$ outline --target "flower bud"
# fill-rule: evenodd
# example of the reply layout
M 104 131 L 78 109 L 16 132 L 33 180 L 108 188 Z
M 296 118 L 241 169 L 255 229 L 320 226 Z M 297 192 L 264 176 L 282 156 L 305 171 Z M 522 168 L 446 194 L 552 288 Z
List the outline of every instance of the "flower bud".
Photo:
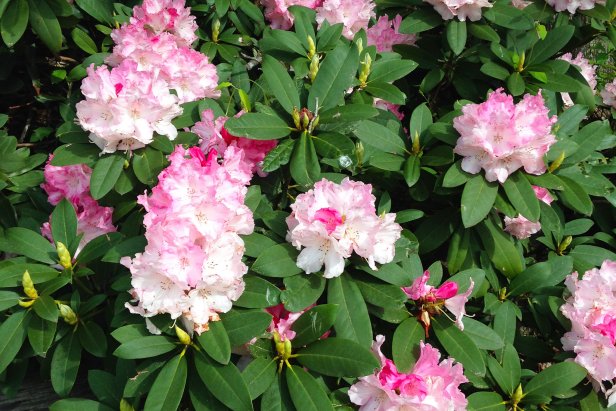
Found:
M 216 18 L 213 22 L 212 25 L 212 41 L 217 44 L 219 36 L 221 24 L 219 19 Z
M 292 116 L 296 129 L 300 129 L 300 113 L 297 107 L 294 107 L 293 109 Z
M 548 168 L 548 172 L 552 173 L 560 167 L 565 158 L 565 153 L 566 152 L 562 151 L 558 158 L 552 162 Z
M 360 166 L 363 164 L 364 148 L 362 143 L 361 142 L 357 142 L 355 146 L 355 150 L 357 161 L 358 166 L 362 167 Z
M 415 154 L 419 154 L 421 150 L 420 145 L 420 137 L 418 132 L 416 131 L 414 136 L 412 136 L 412 152 Z
M 119 407 L 120 411 L 134 411 L 135 409 L 133 407 L 126 399 L 122 398 Z
M 191 338 L 188 333 L 176 325 L 175 326 L 175 331 L 178 338 L 182 344 L 186 345 L 190 345 L 191 341 Z
M 370 72 L 372 59 L 369 53 L 366 53 L 365 56 L 364 60 L 361 64 L 361 68 L 359 76 L 359 80 L 360 86 L 362 88 L 366 86 L 366 82 Z
M 32 306 L 36 300 L 33 299 L 29 300 L 20 300 L 22 299 L 18 300 L 18 303 L 21 307 L 28 308 Z
M 571 243 L 573 238 L 571 237 L 573 236 L 569 235 L 565 237 L 558 246 L 557 252 L 560 256 L 566 250 Z
M 56 244 L 57 254 L 59 258 L 60 262 L 61 265 L 66 269 L 72 269 L 72 260 L 69 252 L 66 246 L 61 242 L 57 242 Z
M 515 391 L 512 393 L 511 397 L 511 401 L 512 403 L 517 405 L 522 399 L 524 395 L 523 392 L 521 384 L 519 384 Z
M 311 60 L 309 72 L 309 77 L 312 83 L 315 79 L 318 73 L 319 67 L 319 60 L 318 55 L 315 54 L 312 58 Z
M 314 58 L 313 57 L 316 53 L 316 47 L 313 38 L 309 35 L 308 37 L 307 35 L 308 46 L 309 44 L 309 49 L 308 58 L 310 59 Z
M 64 320 L 64 321 L 70 325 L 72 325 L 76 324 L 78 320 L 76 315 L 75 313 L 70 306 L 60 303 L 58 303 L 58 307 L 60 314 L 60 315 Z
M 34 299 L 38 298 L 38 294 L 35 288 L 32 280 L 28 271 L 26 270 L 23 275 L 22 278 L 22 284 L 24 292 L 26 296 L 32 299 Z
M 363 40 L 360 38 L 358 38 L 356 43 L 358 50 L 358 51 L 360 55 L 363 50 Z

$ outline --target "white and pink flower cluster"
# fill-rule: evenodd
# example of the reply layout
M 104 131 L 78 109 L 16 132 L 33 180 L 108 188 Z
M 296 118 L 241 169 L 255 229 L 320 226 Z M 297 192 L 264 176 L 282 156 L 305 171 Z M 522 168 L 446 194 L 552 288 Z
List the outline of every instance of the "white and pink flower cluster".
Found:
M 575 66 L 579 69 L 582 75 L 590 87 L 594 95 L 597 84 L 597 80 L 595 74 L 596 66 L 591 65 L 589 61 L 585 58 L 580 51 L 574 59 L 571 53 L 567 53 L 560 57 L 560 59 L 566 61 Z M 563 104 L 567 107 L 574 105 L 569 93 L 561 93 Z
M 116 44 L 106 62 L 113 67 L 110 72 L 106 66 L 88 67 L 88 77 L 84 79 L 81 89 L 85 99 L 76 105 L 79 124 L 90 133 L 90 137 L 105 153 L 114 151 L 140 148 L 151 142 L 155 133 L 174 139 L 177 135 L 176 129 L 170 121 L 182 113 L 181 103 L 195 101 L 205 97 L 217 98 L 221 93 L 217 89 L 218 78 L 215 66 L 209 63 L 206 56 L 192 49 L 190 45 L 196 38 L 194 33 L 197 27 L 189 8 L 184 8 L 184 0 L 145 0 L 142 6 L 134 7 L 134 15 L 129 24 L 113 31 L 111 35 Z
M 439 314 L 441 310 L 440 306 L 443 305 L 454 315 L 456 325 L 460 330 L 464 330 L 463 318 L 466 314 L 465 305 L 474 287 L 474 283 L 471 278 L 469 288 L 464 292 L 458 295 L 458 284 L 453 281 L 447 281 L 437 288 L 427 284 L 430 277 L 429 271 L 425 271 L 423 275 L 414 280 L 410 287 L 401 287 L 408 298 L 419 303 L 423 314 L 418 317 L 427 331 L 430 324 L 429 316 L 432 314 Z
M 113 209 L 109 207 L 102 207 L 92 197 L 90 193 L 90 179 L 92 171 L 87 165 L 83 164 L 64 166 L 51 166 L 52 155 L 44 167 L 44 174 L 45 182 L 41 186 L 48 195 L 48 202 L 55 206 L 65 197 L 74 207 L 77 217 L 77 235 L 82 235 L 76 254 L 91 240 L 99 236 L 116 230 L 112 222 Z M 43 224 L 41 231 L 44 236 L 53 241 L 50 224 L 51 220 Z
M 270 26 L 274 29 L 288 30 L 292 27 L 294 20 L 293 16 L 288 9 L 292 6 L 302 6 L 313 10 L 322 5 L 323 0 L 260 0 L 261 5 L 265 6 L 264 15 L 270 22 Z
M 395 252 L 395 243 L 400 236 L 402 229 L 395 221 L 395 213 L 388 213 L 381 216 L 376 216 L 375 199 L 371 192 L 371 185 L 353 181 L 347 177 L 339 184 L 324 179 L 316 183 L 313 189 L 297 196 L 295 203 L 291 207 L 293 212 L 287 219 L 288 231 L 287 238 L 298 250 L 304 248 L 298 256 L 297 265 L 308 274 L 317 272 L 325 265 L 324 278 L 338 277 L 344 270 L 345 259 L 350 257 L 353 251 L 358 255 L 365 258 L 372 269 L 377 270 L 375 263 L 385 264 L 393 260 Z
M 261 167 L 262 162 L 265 157 L 277 144 L 277 140 L 254 140 L 231 135 L 224 127 L 227 117 L 220 116 L 215 119 L 213 111 L 208 109 L 201 112 L 201 120 L 192 127 L 191 132 L 200 137 L 200 147 L 205 152 L 209 152 L 212 148 L 219 152 L 224 152 L 228 146 L 234 146 L 244 151 L 244 160 L 249 166 L 252 172 L 257 173 L 261 176 L 267 174 L 262 172 Z M 240 112 L 238 116 L 244 113 Z
M 576 354 L 575 361 L 588 371 L 595 389 L 604 392 L 609 401 L 609 406 L 616 404 L 616 285 L 616 262 L 605 260 L 600 269 L 594 268 L 585 272 L 582 278 L 575 272 L 568 276 L 565 283 L 572 295 L 566 301 L 561 310 L 564 316 L 571 320 L 572 329 L 563 336 L 561 340 L 564 349 L 572 351 Z
M 604 104 L 613 108 L 616 109 L 616 78 L 610 83 L 606 84 L 605 88 L 600 93 Z
M 505 226 L 504 231 L 519 239 L 525 239 L 538 232 L 541 230 L 541 225 L 539 221 L 533 222 L 521 215 L 517 215 L 519 216 L 512 218 L 505 215 L 504 220 Z M 549 205 L 551 204 L 554 199 L 553 198 L 547 189 L 536 186 L 532 186 L 536 196 L 539 200 Z
M 374 354 L 380 359 L 381 367 L 375 374 L 360 378 L 358 382 L 351 386 L 348 392 L 351 402 L 360 406 L 359 411 L 400 411 L 405 410 L 428 411 L 465 411 L 467 406 L 467 400 L 458 386 L 468 381 L 464 375 L 462 365 L 449 358 L 439 362 L 440 352 L 429 344 L 420 343 L 420 355 L 411 372 L 407 374 L 399 372 L 393 362 L 381 353 L 381 347 L 385 339 L 383 335 L 377 335 L 372 347 Z
M 392 51 L 394 45 L 401 44 L 414 45 L 416 40 L 416 34 L 403 34 L 399 33 L 399 28 L 403 18 L 399 15 L 397 15 L 391 20 L 386 16 L 380 16 L 376 24 L 367 29 L 367 39 L 368 45 L 372 45 L 376 46 L 378 52 L 383 52 Z
M 605 0 L 546 0 L 546 3 L 553 7 L 557 12 L 561 12 L 565 10 L 569 11 L 570 13 L 575 14 L 576 10 L 589 10 L 594 8 L 596 4 L 605 5 Z
M 137 199 L 147 212 L 143 222 L 146 227 L 145 236 L 148 242 L 144 252 L 136 255 L 133 259 L 126 257 L 120 262 L 130 269 L 132 276 L 132 295 L 138 302 L 137 306 L 127 305 L 130 311 L 147 317 L 159 314 L 170 314 L 173 319 L 183 316 L 185 320 L 192 321 L 195 331 L 200 333 L 206 330 L 208 321 L 217 319 L 220 312 L 227 312 L 244 290 L 243 276 L 248 270 L 242 259 L 245 244 L 239 235 L 252 233 L 254 226 L 252 212 L 244 203 L 247 187 L 252 176 L 249 166 L 244 160 L 244 151 L 230 145 L 224 152 L 222 163 L 218 161 L 216 150 L 211 150 L 206 158 L 198 146 L 186 150 L 179 145 L 170 156 L 171 164 L 160 174 L 158 185 L 153 188 L 151 196 L 142 195 Z
M 432 5 L 434 8 L 441 16 L 445 20 L 449 20 L 456 17 L 461 21 L 468 19 L 471 21 L 481 20 L 482 8 L 491 8 L 492 4 L 486 0 L 423 0 Z
M 500 88 L 490 94 L 486 102 L 479 104 L 467 104 L 462 109 L 463 115 L 455 118 L 453 122 L 454 127 L 460 134 L 453 152 L 463 156 L 462 170 L 476 175 L 483 167 L 486 180 L 504 182 L 510 174 L 522 167 L 528 173 L 539 175 L 547 171 L 542 157 L 557 140 L 551 132 L 552 125 L 558 120 L 556 116 L 548 117 L 548 110 L 540 93 L 535 96 L 526 93 L 522 101 L 514 104 L 512 97 L 506 94 Z

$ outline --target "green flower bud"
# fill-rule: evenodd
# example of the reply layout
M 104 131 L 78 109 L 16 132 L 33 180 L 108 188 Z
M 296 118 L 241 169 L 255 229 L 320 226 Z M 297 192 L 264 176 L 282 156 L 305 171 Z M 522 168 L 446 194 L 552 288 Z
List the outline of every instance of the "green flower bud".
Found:
M 58 307 L 60 314 L 60 315 L 64 320 L 64 321 L 70 325 L 72 325 L 76 324 L 78 320 L 77 316 L 70 306 L 60 303 L 58 303 Z
M 185 331 L 176 325 L 175 327 L 175 331 L 178 338 L 182 344 L 186 345 L 190 345 L 191 343 L 191 338 L 189 334 Z
M 66 246 L 61 242 L 57 242 L 56 244 L 57 254 L 59 258 L 60 262 L 61 265 L 66 269 L 72 269 L 72 260 L 69 252 Z
M 26 270 L 23 275 L 22 278 L 22 284 L 25 295 L 30 298 L 34 300 L 34 299 L 38 298 L 38 294 L 35 288 L 32 280 L 28 271 Z

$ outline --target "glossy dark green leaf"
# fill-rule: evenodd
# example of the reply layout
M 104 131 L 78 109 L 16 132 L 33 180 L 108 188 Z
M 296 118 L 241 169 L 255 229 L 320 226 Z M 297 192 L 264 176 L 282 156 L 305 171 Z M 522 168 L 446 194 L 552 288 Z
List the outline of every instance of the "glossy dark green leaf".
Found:
M 396 134 L 388 128 L 372 121 L 363 121 L 357 125 L 353 132 L 363 143 L 383 151 L 395 154 L 403 155 L 406 150 L 404 141 Z
M 6 291 L 0 290 L 0 311 L 3 311 L 16 305 L 17 305 L 21 295 L 13 291 Z
M 315 274 L 308 275 L 301 273 L 293 276 L 284 278 L 285 289 L 281 293 L 280 299 L 287 310 L 294 312 L 300 311 L 312 304 L 321 296 L 325 287 L 326 281 L 322 276 Z
M 137 359 L 154 357 L 168 352 L 178 347 L 178 345 L 170 338 L 163 336 L 146 336 L 144 337 L 136 338 L 122 344 L 114 351 L 113 355 L 120 358 L 127 359 Z
M 97 47 L 92 39 L 86 32 L 79 28 L 76 28 L 71 31 L 71 37 L 77 46 L 82 50 L 89 54 L 94 54 L 98 52 Z
M 50 407 L 50 411 L 85 411 L 83 410 L 92 411 L 113 411 L 113 408 L 109 407 L 104 404 L 90 399 L 80 398 L 66 398 L 54 402 Z
M 77 331 L 80 342 L 83 348 L 91 354 L 101 358 L 105 357 L 107 350 L 107 337 L 101 326 L 92 321 L 86 321 L 79 327 Z
M 254 400 L 266 391 L 274 381 L 276 379 L 277 363 L 276 359 L 258 358 L 254 358 L 242 372 L 242 376 L 247 385 L 250 394 L 250 398 Z
M 463 317 L 464 333 L 471 338 L 477 347 L 477 348 L 485 350 L 495 350 L 503 348 L 504 342 L 502 338 L 490 327 L 478 321 L 468 317 Z
M 64 197 L 57 205 L 51 215 L 51 230 L 53 238 L 55 242 L 62 242 L 66 247 L 70 247 L 77 234 L 77 216 L 73 205 Z
M 400 105 L 405 104 L 406 100 L 406 96 L 399 88 L 394 85 L 387 82 L 378 81 L 372 81 L 365 87 L 365 91 L 375 97 L 385 100 L 394 104 L 398 104 Z
M 309 91 L 307 103 L 307 107 L 310 111 L 315 112 L 318 106 L 321 110 L 326 110 L 339 105 L 342 101 L 346 90 L 351 86 L 359 65 L 359 54 L 357 48 L 353 42 L 351 46 L 345 45 L 340 45 L 332 51 L 328 53 L 321 63 L 316 77 Z
M 173 410 L 177 409 L 181 401 L 185 388 L 187 377 L 187 361 L 184 355 L 181 354 L 174 357 L 167 362 L 157 376 L 150 390 L 145 402 L 144 411 L 158 411 Z
M 2 15 L 2 18 L 0 22 L 0 33 L 5 44 L 9 47 L 13 47 L 22 37 L 27 27 L 29 16 L 29 5 L 28 0 L 14 0 L 9 3 Z
M 132 165 L 134 173 L 138 180 L 144 184 L 151 186 L 156 183 L 158 174 L 161 172 L 165 165 L 165 161 L 162 152 L 148 147 L 142 151 L 134 154 Z
M 23 255 L 34 260 L 49 264 L 55 264 L 55 260 L 57 255 L 56 251 L 49 241 L 37 233 L 28 229 L 19 227 L 12 227 L 4 231 L 4 239 L 0 238 L 0 250 L 17 254 Z
M 280 303 L 280 289 L 265 279 L 255 276 L 244 276 L 245 287 L 244 291 L 238 300 L 234 302 L 234 305 L 246 308 L 262 308 L 274 306 Z
M 418 67 L 418 65 L 415 61 L 409 60 L 378 60 L 374 63 L 372 65 L 370 73 L 368 77 L 368 82 L 392 82 L 404 77 Z
M 540 214 L 540 210 L 539 201 L 530 183 L 526 178 L 523 173 L 518 171 L 508 177 L 503 186 L 509 200 L 519 213 L 531 221 L 538 221 Z
M 13 360 L 19 351 L 27 335 L 30 318 L 29 312 L 21 310 L 14 313 L 5 320 L 3 322 L 0 326 L 0 372 L 3 372 Z
M 231 346 L 238 346 L 245 343 L 255 337 L 263 333 L 271 322 L 272 316 L 265 312 L 258 310 L 234 310 L 221 316 L 230 342 Z
M 295 140 L 287 139 L 280 143 L 266 155 L 263 161 L 262 168 L 263 172 L 270 172 L 274 171 L 278 169 L 282 166 L 287 164 L 290 160 L 293 149 L 295 144 Z
M 529 53 L 527 53 L 527 58 L 528 64 L 534 64 L 543 62 L 550 58 L 565 46 L 573 36 L 575 29 L 574 25 L 561 25 L 550 30 L 544 39 L 537 42 Z
M 309 411 L 334 411 L 331 402 L 321 387 L 313 377 L 301 368 L 296 366 L 290 366 L 285 371 L 286 379 L 290 395 L 294 405 L 298 409 Z
M 276 244 L 262 252 L 257 258 L 251 267 L 251 270 L 268 277 L 287 277 L 302 273 L 304 272 L 296 265 L 296 261 L 298 253 L 296 249 L 289 244 Z
M 416 184 L 420 177 L 420 173 L 421 161 L 419 157 L 415 155 L 410 155 L 407 159 L 404 164 L 403 175 L 405 180 L 408 187 L 412 187 Z
M 373 305 L 386 308 L 402 308 L 409 297 L 397 286 L 383 283 L 369 277 L 360 279 L 358 277 L 354 281 L 358 286 L 366 302 Z
M 235 136 L 248 138 L 258 140 L 265 140 L 278 139 L 286 136 L 291 133 L 291 128 L 279 117 L 274 115 L 259 113 L 246 113 L 239 117 L 232 117 L 225 122 L 225 129 L 231 134 Z
M 290 172 L 293 179 L 299 184 L 307 187 L 312 185 L 320 179 L 321 173 L 320 165 L 312 137 L 306 132 L 304 132 L 298 141 L 296 141 L 290 162 Z
M 401 372 L 409 372 L 419 356 L 419 342 L 425 339 L 425 331 L 421 323 L 414 317 L 410 317 L 399 324 L 394 333 L 392 343 L 392 352 L 393 360 L 397 368 Z
M 498 184 L 486 181 L 483 175 L 475 175 L 469 179 L 465 185 L 462 195 L 461 204 L 461 212 L 463 224 L 467 228 L 474 226 L 483 220 L 491 210 L 494 204 L 498 190 Z
M 313 307 L 302 314 L 293 324 L 290 328 L 297 333 L 293 340 L 293 346 L 300 347 L 317 340 L 327 331 L 332 327 L 336 318 L 338 311 L 338 306 L 333 304 L 324 304 Z
M 113 8 L 111 0 L 75 0 L 76 4 L 83 10 L 98 21 L 102 23 L 113 23 Z
M 114 245 L 118 243 L 123 239 L 123 234 L 116 232 L 111 232 L 99 236 L 87 243 L 76 257 L 76 264 L 86 264 L 102 256 Z
M 520 253 L 513 242 L 510 236 L 501 229 L 493 224 L 490 220 L 487 220 L 477 227 L 482 242 L 489 257 L 497 270 L 501 272 L 506 276 L 512 279 L 524 269 L 524 262 Z
M 566 206 L 573 210 L 585 215 L 591 215 L 593 208 L 593 204 L 588 194 L 580 183 L 568 177 L 562 176 L 558 176 L 564 187 L 563 191 L 557 193 Z
M 62 31 L 58 20 L 54 12 L 45 1 L 35 0 L 29 0 L 29 21 L 32 29 L 52 53 L 56 54 L 60 51 L 62 44 Z
M 335 337 L 331 337 L 323 340 L 319 340 L 310 344 L 305 348 L 297 352 L 298 356 L 297 358 L 300 363 L 311 370 L 318 372 L 324 375 L 339 377 L 358 377 L 367 375 L 373 373 L 375 369 L 379 368 L 379 362 L 372 352 L 368 349 L 361 346 L 353 341 Z
M 459 55 L 464 48 L 467 40 L 467 30 L 465 21 L 460 21 L 453 19 L 448 22 L 446 28 L 446 36 L 449 46 L 455 55 Z
M 39 264 L 12 264 L 4 267 L 0 268 L 0 287 L 21 287 L 24 273 L 27 269 L 33 282 L 35 284 L 36 284 L 54 279 L 61 273 L 52 267 Z
M 75 383 L 81 359 L 81 346 L 76 333 L 71 330 L 56 346 L 51 363 L 51 381 L 54 391 L 59 395 L 63 397 L 68 395 L 72 389 Z
M 59 312 L 55 302 L 51 296 L 47 295 L 40 295 L 35 301 L 32 307 L 35 313 L 40 317 L 49 321 L 56 322 L 58 319 Z
M 281 375 L 279 375 L 264 393 L 261 399 L 261 411 L 289 411 L 294 410 L 293 403 L 289 394 L 287 384 L 285 378 Z
M 347 274 L 342 274 L 341 276 L 328 280 L 328 289 L 327 302 L 331 304 L 336 304 L 340 307 L 334 323 L 334 328 L 338 337 L 349 339 L 356 342 L 365 347 L 369 347 L 373 339 L 372 334 L 371 324 L 366 305 L 359 289 L 352 279 Z
M 110 154 L 100 159 L 96 164 L 93 170 L 90 181 L 90 192 L 93 198 L 98 200 L 107 194 L 113 188 L 123 169 L 125 159 L 120 154 Z
M 223 321 L 212 321 L 208 323 L 209 329 L 203 332 L 197 337 L 199 344 L 212 359 L 224 365 L 228 363 L 231 355 L 231 347 L 227 333 L 222 322 Z
M 551 397 L 560 394 L 564 394 L 583 380 L 587 376 L 587 371 L 579 365 L 571 361 L 562 362 L 554 364 L 545 369 L 535 376 L 525 385 L 524 390 L 525 395 L 524 400 L 527 403 L 533 404 L 549 402 Z
M 468 411 L 505 411 L 506 409 L 503 399 L 500 395 L 494 392 L 476 392 L 467 397 L 468 403 Z
M 484 375 L 486 371 L 486 365 L 482 354 L 472 340 L 465 334 L 457 328 L 453 322 L 444 316 L 440 316 L 435 318 L 432 322 L 432 326 L 438 340 L 443 346 L 450 356 L 454 358 L 459 362 L 463 364 L 465 371 L 473 373 L 480 376 Z
M 278 60 L 268 55 L 264 55 L 262 65 L 263 75 L 269 87 L 280 104 L 284 108 L 287 113 L 291 114 L 294 108 L 299 109 L 301 106 L 298 94 L 294 82 L 289 75 L 287 70 Z

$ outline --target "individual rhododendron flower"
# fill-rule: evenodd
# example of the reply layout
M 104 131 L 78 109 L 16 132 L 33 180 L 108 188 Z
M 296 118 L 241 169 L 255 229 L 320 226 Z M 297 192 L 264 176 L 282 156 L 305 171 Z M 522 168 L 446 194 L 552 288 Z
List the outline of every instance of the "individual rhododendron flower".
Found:
M 143 253 L 138 253 L 133 259 L 125 258 L 120 262 L 130 269 L 132 276 L 132 294 L 138 305 L 127 305 L 130 311 L 147 317 L 159 314 L 170 314 L 173 319 L 180 317 L 193 322 L 195 331 L 199 333 L 207 329 L 207 322 L 218 318 L 218 313 L 230 311 L 233 302 L 242 294 L 244 288 L 243 275 L 248 271 L 243 261 L 244 243 L 239 234 L 251 234 L 254 224 L 251 211 L 243 203 L 252 173 L 243 159 L 243 151 L 231 146 L 225 150 L 222 163 L 218 163 L 217 152 L 211 149 L 206 158 L 200 149 L 195 147 L 186 150 L 179 146 L 170 156 L 171 165 L 161 172 L 158 185 L 152 189 L 151 196 L 142 195 L 137 199 L 147 212 L 144 218 L 147 245 Z
M 301 6 L 314 9 L 322 4 L 323 0 L 260 0 L 261 5 L 265 7 L 264 14 L 266 19 L 270 21 L 270 26 L 274 29 L 289 30 L 292 26 L 294 21 L 293 16 L 288 9 L 292 6 Z
M 605 88 L 600 93 L 601 96 L 605 105 L 610 106 L 616 110 L 616 78 L 610 83 L 606 84 Z
M 573 58 L 571 53 L 567 53 L 560 57 L 560 59 L 566 61 L 575 66 L 579 69 L 582 75 L 594 93 L 597 85 L 597 81 L 595 73 L 596 66 L 591 65 L 589 61 L 585 58 L 581 52 L 574 58 Z M 565 106 L 570 106 L 574 105 L 569 93 L 561 93 L 562 100 Z
M 265 176 L 261 169 L 262 162 L 265 157 L 277 144 L 277 140 L 255 140 L 231 135 L 224 127 L 227 117 L 221 116 L 214 119 L 213 111 L 208 109 L 201 112 L 201 120 L 192 127 L 191 131 L 200 137 L 200 145 L 203 151 L 207 152 L 213 148 L 222 153 L 229 146 L 234 146 L 244 151 L 244 161 L 250 166 L 252 173 L 256 172 L 261 176 Z
M 64 197 L 73 205 L 77 218 L 77 234 L 82 236 L 75 255 L 79 253 L 84 246 L 93 239 L 99 236 L 116 230 L 112 222 L 113 209 L 109 207 L 102 207 L 90 196 L 90 179 L 92 171 L 87 165 L 83 164 L 64 166 L 51 166 L 51 155 L 44 169 L 45 182 L 41 186 L 47 194 L 49 203 L 56 206 Z M 43 224 L 41 231 L 44 236 L 53 241 L 50 224 L 51 220 Z
M 511 3 L 512 6 L 517 8 L 521 10 L 532 4 L 532 1 L 520 0 L 512 0 Z
M 377 17 L 374 11 L 375 3 L 371 0 L 324 0 L 321 6 L 316 8 L 316 18 L 319 29 L 323 22 L 327 21 L 331 24 L 342 23 L 344 26 L 342 33 L 347 39 L 352 39 L 355 34 L 362 29 L 367 29 L 370 19 Z
M 462 170 L 476 175 L 483 167 L 486 180 L 504 182 L 510 174 L 522 167 L 528 173 L 539 175 L 544 173 L 546 169 L 543 158 L 556 139 L 551 132 L 551 127 L 557 120 L 556 116 L 548 117 L 548 110 L 540 93 L 535 96 L 526 93 L 522 101 L 514 104 L 512 97 L 504 93 L 502 89 L 496 89 L 482 104 L 467 104 L 462 109 L 463 114 L 453 120 L 453 124 L 460 136 L 453 151 L 463 156 Z
M 547 0 L 546 2 L 551 6 L 558 12 L 566 10 L 575 15 L 576 10 L 589 10 L 594 8 L 596 4 L 605 5 L 605 0 Z
M 616 381 L 616 261 L 605 260 L 600 269 L 594 268 L 585 272 L 582 278 L 575 272 L 568 276 L 565 283 L 571 295 L 561 307 L 561 311 L 565 317 L 571 320 L 572 329 L 561 338 L 564 349 L 572 351 L 576 354 L 575 361 L 587 370 L 596 390 L 600 390 L 608 396 L 610 406 L 616 403 L 616 395 L 608 387 L 613 387 Z
M 505 226 L 504 230 L 518 239 L 525 239 L 538 232 L 541 230 L 541 226 L 540 222 L 533 222 L 521 215 L 516 216 L 518 217 L 512 218 L 505 215 L 504 220 Z M 553 198 L 547 189 L 533 185 L 533 189 L 537 198 L 547 204 L 550 205 L 553 200 Z
M 406 410 L 429 411 L 441 411 L 445 410 L 458 411 L 466 410 L 467 400 L 458 385 L 469 382 L 463 374 L 463 366 L 450 358 L 439 361 L 441 356 L 439 351 L 428 344 L 420 341 L 420 353 L 417 361 L 410 373 L 400 373 L 393 362 L 381 353 L 381 347 L 385 340 L 384 335 L 377 335 L 372 347 L 374 353 L 380 361 L 381 367 L 375 374 L 359 378 L 359 381 L 351 386 L 348 392 L 351 402 L 360 406 L 359 411 L 401 411 Z
M 281 341 L 292 340 L 296 336 L 296 332 L 291 329 L 296 320 L 303 314 L 314 306 L 313 304 L 298 312 L 291 312 L 286 309 L 282 303 L 275 306 L 266 308 L 267 312 L 272 315 L 272 321 L 267 330 L 269 333 L 277 333 Z M 320 338 L 322 339 L 327 337 L 330 332 L 326 331 Z
M 486 0 L 423 0 L 432 5 L 433 5 L 434 9 L 439 13 L 444 20 L 449 20 L 456 17 L 461 21 L 465 21 L 467 18 L 471 21 L 478 21 L 481 17 L 481 8 L 489 8 L 493 5 Z
M 414 45 L 416 40 L 416 35 L 412 34 L 403 34 L 399 33 L 399 29 L 402 19 L 401 15 L 397 15 L 392 21 L 386 16 L 380 16 L 376 24 L 369 28 L 366 33 L 368 45 L 372 45 L 376 46 L 378 52 L 392 51 L 393 45 L 401 44 Z
M 372 269 L 377 270 L 375 263 L 385 264 L 393 260 L 395 251 L 394 244 L 400 236 L 402 228 L 394 221 L 396 215 L 392 213 L 376 216 L 375 199 L 371 192 L 372 186 L 345 178 L 340 185 L 324 179 L 315 184 L 314 188 L 305 193 L 298 195 L 295 202 L 291 207 L 293 212 L 287 219 L 288 230 L 287 239 L 298 249 L 302 249 L 296 264 L 307 273 L 315 273 L 325 266 L 324 278 L 338 277 L 344 270 L 344 260 L 350 257 L 353 252 L 366 259 Z
M 382 110 L 389 111 L 401 121 L 404 119 L 404 114 L 400 110 L 400 105 L 394 104 L 379 98 L 374 98 L 373 105 L 375 107 Z
M 470 278 L 470 284 L 468 288 L 464 293 L 458 294 L 458 283 L 451 281 L 447 281 L 437 288 L 427 284 L 430 277 L 429 271 L 425 271 L 421 276 L 414 280 L 410 287 L 401 287 L 409 299 L 414 300 L 420 309 L 419 320 L 423 325 L 427 336 L 430 325 L 430 317 L 434 315 L 441 314 L 443 305 L 454 316 L 456 325 L 461 330 L 465 329 L 462 320 L 466 314 L 465 305 L 474 287 L 474 282 Z

